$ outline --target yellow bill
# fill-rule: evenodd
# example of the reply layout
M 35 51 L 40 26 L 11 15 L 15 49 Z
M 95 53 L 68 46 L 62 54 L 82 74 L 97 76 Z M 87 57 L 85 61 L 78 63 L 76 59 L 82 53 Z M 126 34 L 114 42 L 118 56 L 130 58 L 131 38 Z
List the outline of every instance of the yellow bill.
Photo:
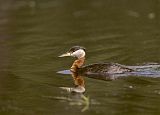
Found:
M 68 52 L 59 56 L 57 57 L 62 57 L 71 56 L 71 53 Z

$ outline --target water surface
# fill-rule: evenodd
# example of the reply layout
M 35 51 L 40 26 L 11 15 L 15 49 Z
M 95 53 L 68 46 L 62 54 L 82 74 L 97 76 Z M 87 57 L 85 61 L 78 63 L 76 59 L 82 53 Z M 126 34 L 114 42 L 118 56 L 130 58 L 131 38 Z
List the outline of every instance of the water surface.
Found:
M 151 1 L 137 0 L 132 1 L 122 0 L 117 1 L 105 0 L 85 0 L 80 1 L 68 0 L 41 0 L 37 1 L 31 0 L 6 0 L 2 0 L 0 6 L 0 90 L 0 114 L 11 114 L 50 115 L 73 115 L 77 114 L 96 115 L 108 114 L 110 115 L 121 114 L 125 115 L 132 114 L 156 115 L 160 114 L 160 78 L 145 77 L 136 77 L 130 76 L 123 79 L 112 81 L 106 81 L 88 78 L 85 78 L 86 86 L 86 92 L 84 96 L 71 94 L 59 87 L 74 87 L 71 75 L 62 75 L 55 73 L 58 71 L 68 69 L 71 65 L 74 59 L 72 58 L 58 58 L 57 56 L 63 53 L 73 45 L 81 45 L 87 48 L 87 57 L 86 64 L 98 62 L 114 62 L 127 65 L 135 65 L 152 62 L 160 63 L 160 43 L 159 6 L 160 4 L 158 0 Z

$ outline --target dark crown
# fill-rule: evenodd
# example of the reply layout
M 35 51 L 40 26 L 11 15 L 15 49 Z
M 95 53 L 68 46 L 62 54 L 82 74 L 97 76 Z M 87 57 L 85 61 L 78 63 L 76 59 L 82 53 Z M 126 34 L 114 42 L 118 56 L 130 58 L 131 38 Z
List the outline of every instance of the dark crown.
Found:
M 70 48 L 69 52 L 74 52 L 80 49 L 84 50 L 85 52 L 85 48 L 81 46 L 74 46 Z

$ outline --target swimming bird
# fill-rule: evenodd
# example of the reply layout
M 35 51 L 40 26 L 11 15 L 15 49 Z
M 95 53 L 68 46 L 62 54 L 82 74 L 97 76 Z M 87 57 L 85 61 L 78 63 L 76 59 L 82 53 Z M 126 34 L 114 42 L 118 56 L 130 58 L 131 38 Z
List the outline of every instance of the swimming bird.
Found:
M 72 47 L 65 53 L 59 56 L 60 57 L 64 57 L 68 56 L 75 57 L 76 59 L 73 63 L 70 69 L 71 72 L 74 73 L 78 73 L 84 75 L 89 75 L 96 74 L 100 75 L 101 73 L 101 75 L 108 74 L 121 74 L 130 72 L 134 72 L 134 69 L 130 68 L 127 67 L 127 66 L 116 63 L 97 63 L 86 65 L 84 65 L 86 53 L 86 48 L 85 48 L 81 46 L 74 46 Z

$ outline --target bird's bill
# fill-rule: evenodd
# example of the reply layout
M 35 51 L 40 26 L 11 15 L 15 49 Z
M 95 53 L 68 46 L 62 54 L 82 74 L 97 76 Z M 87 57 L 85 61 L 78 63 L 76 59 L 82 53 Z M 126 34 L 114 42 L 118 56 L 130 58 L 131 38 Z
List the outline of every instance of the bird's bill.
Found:
M 59 56 L 57 57 L 62 57 L 71 56 L 71 53 L 68 52 Z

